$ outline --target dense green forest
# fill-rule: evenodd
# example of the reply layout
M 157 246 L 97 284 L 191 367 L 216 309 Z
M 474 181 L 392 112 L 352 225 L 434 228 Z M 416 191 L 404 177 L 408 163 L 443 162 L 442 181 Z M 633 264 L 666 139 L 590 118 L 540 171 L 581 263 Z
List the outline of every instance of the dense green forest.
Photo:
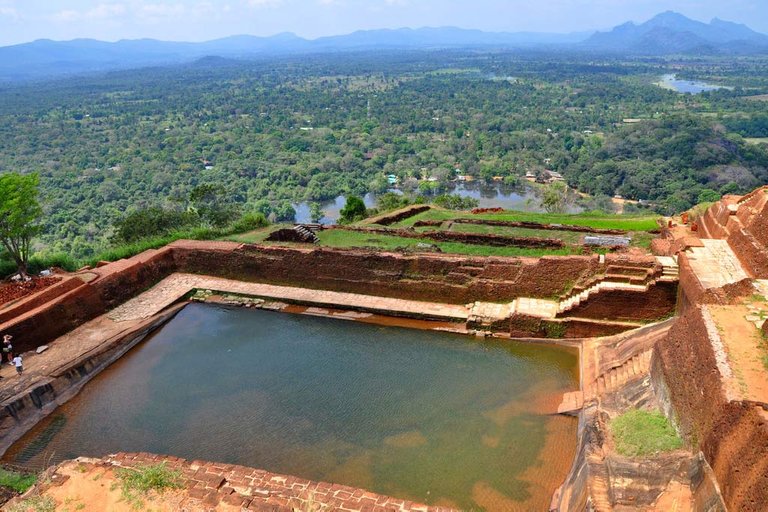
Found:
M 47 231 L 41 238 L 44 251 L 87 257 L 107 247 L 129 213 L 150 207 L 188 211 L 201 185 L 216 185 L 218 206 L 240 212 L 259 212 L 276 220 L 292 219 L 294 202 L 327 200 L 342 194 L 386 191 L 388 175 L 396 175 L 403 191 L 440 194 L 457 169 L 482 181 L 501 176 L 507 184 L 517 183 L 526 172 L 561 171 L 570 185 L 585 193 L 643 199 L 660 213 L 679 211 L 727 192 L 743 192 L 768 181 L 768 146 L 755 139 L 768 136 L 767 83 L 754 77 L 766 68 L 766 59 L 598 59 L 532 54 L 446 51 L 352 53 L 276 58 L 244 62 L 208 58 L 187 66 L 145 69 L 0 88 L 0 172 L 39 172 Z M 718 81 L 733 87 L 689 96 L 654 86 L 661 74 L 672 73 Z

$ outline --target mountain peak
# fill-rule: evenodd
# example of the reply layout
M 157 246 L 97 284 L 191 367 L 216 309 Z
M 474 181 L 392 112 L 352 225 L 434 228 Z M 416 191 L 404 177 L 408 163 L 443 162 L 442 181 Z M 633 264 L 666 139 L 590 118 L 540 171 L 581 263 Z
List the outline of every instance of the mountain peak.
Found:
M 753 31 L 744 25 L 721 20 L 716 18 L 709 24 L 691 19 L 680 13 L 673 11 L 665 11 L 639 25 L 627 23 L 618 26 L 609 32 L 599 32 L 585 42 L 585 46 L 604 51 L 659 55 L 679 53 L 768 53 L 768 37 Z

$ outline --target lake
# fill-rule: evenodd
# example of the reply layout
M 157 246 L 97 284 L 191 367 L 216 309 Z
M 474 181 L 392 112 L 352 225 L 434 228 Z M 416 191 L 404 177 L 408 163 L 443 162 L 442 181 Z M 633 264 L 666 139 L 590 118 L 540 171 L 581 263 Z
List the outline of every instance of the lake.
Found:
M 673 90 L 680 93 L 698 94 L 702 92 L 723 89 L 729 89 L 729 87 L 716 85 L 694 80 L 678 80 L 675 74 L 662 75 L 660 82 L 656 84 L 662 87 Z

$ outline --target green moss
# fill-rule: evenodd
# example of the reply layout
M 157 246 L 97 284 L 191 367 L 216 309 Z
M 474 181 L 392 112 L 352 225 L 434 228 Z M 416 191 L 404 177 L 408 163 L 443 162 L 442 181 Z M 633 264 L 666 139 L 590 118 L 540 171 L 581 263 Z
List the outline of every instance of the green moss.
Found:
M 676 449 L 682 447 L 682 441 L 677 434 L 665 416 L 660 411 L 630 410 L 611 421 L 610 426 L 615 440 L 617 452 L 626 456 L 645 456 Z
M 564 337 L 566 330 L 565 324 L 559 323 L 553 323 L 549 322 L 544 325 L 545 332 L 547 338 L 560 338 Z

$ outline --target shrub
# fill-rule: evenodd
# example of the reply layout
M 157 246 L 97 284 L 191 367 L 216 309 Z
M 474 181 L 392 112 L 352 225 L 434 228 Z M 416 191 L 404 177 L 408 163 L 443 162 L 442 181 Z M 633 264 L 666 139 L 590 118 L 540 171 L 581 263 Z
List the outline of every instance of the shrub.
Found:
M 469 210 L 478 206 L 479 202 L 475 199 L 470 197 L 462 197 L 458 195 L 450 195 L 446 194 L 437 196 L 433 201 L 434 205 L 448 209 L 455 210 Z
M 259 212 L 251 212 L 245 214 L 238 220 L 231 225 L 231 231 L 234 233 L 242 233 L 255 230 L 256 229 L 267 226 L 269 224 L 265 216 Z

